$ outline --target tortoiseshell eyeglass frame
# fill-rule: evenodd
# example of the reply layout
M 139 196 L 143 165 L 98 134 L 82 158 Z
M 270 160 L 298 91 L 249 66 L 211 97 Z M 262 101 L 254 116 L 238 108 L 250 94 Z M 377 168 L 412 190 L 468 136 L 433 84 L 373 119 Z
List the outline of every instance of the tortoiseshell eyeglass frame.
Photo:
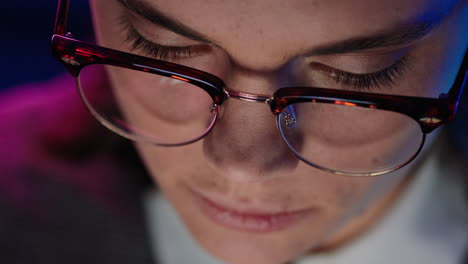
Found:
M 78 77 L 81 70 L 88 65 L 101 64 L 116 66 L 160 75 L 188 82 L 199 87 L 208 93 L 216 106 L 221 106 L 229 97 L 247 101 L 267 103 L 273 114 L 277 116 L 288 106 L 295 103 L 314 102 L 392 111 L 407 115 L 418 123 L 424 135 L 454 118 L 463 89 L 468 79 L 468 53 L 466 49 L 463 60 L 453 84 L 448 93 L 441 94 L 438 98 L 432 98 L 392 95 L 313 87 L 292 87 L 280 88 L 270 97 L 268 96 L 229 91 L 223 80 L 212 74 L 192 68 L 152 58 L 145 57 L 99 46 L 74 39 L 71 34 L 67 32 L 66 28 L 69 5 L 69 0 L 58 0 L 58 5 L 55 24 L 51 44 L 53 56 L 66 67 L 73 76 Z M 376 172 L 350 174 L 360 176 L 372 176 L 384 174 L 401 168 L 415 158 L 422 148 L 422 145 L 412 158 L 404 164 L 393 169 Z M 318 166 L 299 156 L 297 157 L 312 166 L 332 173 L 350 175 L 348 173 L 332 170 Z

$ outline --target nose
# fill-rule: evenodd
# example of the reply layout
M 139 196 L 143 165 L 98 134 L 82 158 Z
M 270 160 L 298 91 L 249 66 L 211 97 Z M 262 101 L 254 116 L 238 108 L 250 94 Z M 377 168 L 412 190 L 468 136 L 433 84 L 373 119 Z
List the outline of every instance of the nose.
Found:
M 277 130 L 276 120 L 276 116 L 272 114 L 267 104 L 255 102 L 249 102 L 230 98 L 223 104 L 220 116 L 214 128 L 204 140 L 203 144 L 204 154 L 208 161 L 209 165 L 217 171 L 220 176 L 226 177 L 240 181 L 256 181 L 263 180 L 287 174 L 287 172 L 293 169 L 298 165 L 299 161 L 282 140 Z M 259 87 L 259 81 L 256 81 L 254 87 Z M 236 87 L 240 87 L 240 81 L 238 81 Z M 263 86 L 267 83 L 272 84 L 264 81 Z M 272 90 L 272 86 L 269 86 L 269 90 Z M 249 85 L 254 85 L 251 81 Z M 244 88 L 249 86 L 242 85 Z M 258 91 L 262 89 L 255 89 Z

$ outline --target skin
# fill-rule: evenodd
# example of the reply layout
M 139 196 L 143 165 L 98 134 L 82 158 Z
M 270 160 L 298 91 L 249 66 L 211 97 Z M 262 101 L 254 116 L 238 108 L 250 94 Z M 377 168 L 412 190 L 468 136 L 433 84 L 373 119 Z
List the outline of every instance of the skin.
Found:
M 230 100 L 222 109 L 221 116 L 212 132 L 205 138 L 192 144 L 179 147 L 165 148 L 137 142 L 137 148 L 150 173 L 194 237 L 208 252 L 229 263 L 284 263 L 319 247 L 335 247 L 349 241 L 371 226 L 400 193 L 410 175 L 411 166 L 387 175 L 378 177 L 349 177 L 333 175 L 313 168 L 298 160 L 283 143 L 277 133 L 275 121 L 266 105 Z M 382 89 L 375 92 L 434 97 L 449 89 L 468 41 L 462 32 L 467 32 L 467 26 L 461 19 L 468 16 L 466 1 L 404 0 L 355 0 L 351 1 L 305 0 L 282 1 L 278 0 L 227 1 L 213 0 L 175 0 L 167 1 L 145 0 L 148 4 L 212 40 L 216 45 L 205 45 L 196 57 L 176 59 L 174 62 L 205 70 L 222 78 L 231 90 L 259 94 L 272 94 L 278 87 L 292 84 L 290 79 L 282 79 L 277 83 L 278 77 L 292 65 L 302 65 L 306 62 L 314 62 L 336 69 L 357 73 L 367 73 L 383 69 L 405 54 L 409 54 L 410 65 L 392 89 Z M 193 199 L 192 190 L 211 199 L 239 209 L 251 208 L 272 211 L 287 211 L 313 208 L 313 212 L 291 227 L 275 232 L 259 233 L 235 230 L 214 223 L 203 214 Z M 430 14 L 439 15 L 445 19 L 427 36 L 406 47 L 391 47 L 386 49 L 305 57 L 300 55 L 314 48 L 345 39 L 377 33 L 394 26 L 418 21 Z M 93 1 L 97 35 L 102 45 L 126 51 L 132 50 L 118 27 L 119 13 L 126 12 L 122 5 L 113 1 Z M 111 70 L 110 75 L 123 110 L 133 122 L 144 124 L 152 121 L 152 113 L 137 103 L 146 96 L 137 89 L 130 93 L 118 90 L 123 86 L 140 87 L 150 80 Z M 201 44 L 151 24 L 138 17 L 133 17 L 134 26 L 149 39 L 162 45 L 181 46 Z M 306 72 L 312 83 L 317 86 L 341 88 L 333 79 L 314 68 L 291 67 L 298 70 L 292 75 Z M 404 152 L 404 148 L 394 148 L 388 143 L 379 143 L 378 137 L 374 135 L 375 147 L 398 154 Z M 180 111 L 176 121 L 184 122 L 193 118 L 187 111 Z M 323 150 L 323 155 L 333 158 L 337 149 Z M 181 91 L 181 95 L 188 95 L 199 99 L 197 95 Z M 196 108 L 195 99 L 185 102 Z M 324 120 L 324 126 L 334 126 L 330 121 Z M 371 128 L 372 124 L 359 124 L 364 128 Z

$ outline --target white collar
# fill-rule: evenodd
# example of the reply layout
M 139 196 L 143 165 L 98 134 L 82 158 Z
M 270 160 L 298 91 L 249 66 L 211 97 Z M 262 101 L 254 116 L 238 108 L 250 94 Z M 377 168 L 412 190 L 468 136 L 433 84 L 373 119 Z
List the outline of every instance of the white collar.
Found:
M 436 155 L 430 155 L 421 168 L 413 181 L 394 207 L 387 212 L 386 216 L 369 231 L 347 245 L 329 253 L 322 253 L 304 257 L 296 261 L 296 264 L 347 264 L 351 263 L 408 264 L 420 263 L 429 264 L 446 264 L 461 263 L 460 259 L 467 244 L 468 232 L 466 222 L 466 204 L 464 200 L 463 187 L 449 174 L 456 173 L 449 168 L 443 167 L 445 173 L 441 174 L 441 165 Z M 153 251 L 158 264 L 180 264 L 184 263 L 203 264 L 218 264 L 223 263 L 209 255 L 194 242 L 189 233 L 179 219 L 167 200 L 158 192 L 152 189 L 144 198 L 144 206 L 150 234 Z

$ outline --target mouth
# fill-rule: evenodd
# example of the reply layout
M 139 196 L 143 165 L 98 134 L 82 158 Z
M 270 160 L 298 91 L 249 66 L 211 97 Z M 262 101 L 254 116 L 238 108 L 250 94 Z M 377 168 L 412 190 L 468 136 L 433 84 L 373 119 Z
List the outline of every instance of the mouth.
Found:
M 203 215 L 204 215 L 212 221 L 222 226 L 239 231 L 249 232 L 264 233 L 279 231 L 292 227 L 308 215 L 318 210 L 314 208 L 293 211 L 273 212 L 267 212 L 262 208 L 237 209 L 231 206 L 223 205 L 191 190 L 195 201 Z

